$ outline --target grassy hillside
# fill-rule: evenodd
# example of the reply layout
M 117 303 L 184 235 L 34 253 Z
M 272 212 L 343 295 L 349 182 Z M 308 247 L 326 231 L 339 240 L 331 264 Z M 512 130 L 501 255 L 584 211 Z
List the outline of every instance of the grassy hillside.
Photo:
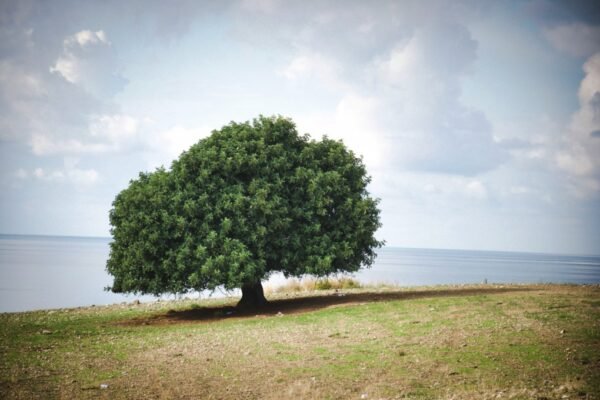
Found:
M 413 289 L 361 289 L 293 294 L 277 293 L 269 308 L 258 314 L 240 314 L 229 306 L 236 300 L 162 302 L 0 315 L 0 398 L 107 398 L 264 399 L 303 398 L 380 399 L 520 398 L 525 399 L 600 399 L 600 286 L 495 286 L 487 285 L 467 287 L 444 287 Z

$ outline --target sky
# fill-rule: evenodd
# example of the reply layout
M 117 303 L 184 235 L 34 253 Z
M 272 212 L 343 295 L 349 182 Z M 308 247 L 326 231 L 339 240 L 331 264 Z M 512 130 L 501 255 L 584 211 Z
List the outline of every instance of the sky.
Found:
M 194 143 L 231 121 L 243 122 L 261 115 L 281 115 L 293 119 L 300 133 L 339 139 L 364 159 L 372 179 L 369 191 L 380 200 L 382 227 L 376 234 L 390 246 L 518 251 L 600 255 L 600 7 L 593 1 L 350 1 L 283 1 L 273 0 L 189 1 L 18 1 L 0 0 L 0 233 L 87 236 L 110 236 L 108 214 L 115 196 L 140 172 L 166 166 Z

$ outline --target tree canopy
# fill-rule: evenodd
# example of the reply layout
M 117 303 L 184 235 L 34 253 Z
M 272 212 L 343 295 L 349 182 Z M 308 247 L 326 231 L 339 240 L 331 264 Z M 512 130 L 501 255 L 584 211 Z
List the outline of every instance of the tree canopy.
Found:
M 320 142 L 298 134 L 292 121 L 284 117 L 261 117 L 251 122 L 230 123 L 194 145 L 173 162 L 170 169 L 160 168 L 153 172 L 143 172 L 116 196 L 110 214 L 112 240 L 107 269 L 114 279 L 111 291 L 148 294 L 177 293 L 223 287 L 227 289 L 242 288 L 244 297 L 259 296 L 248 301 L 258 303 L 264 300 L 260 283 L 276 270 L 288 277 L 309 274 L 320 277 L 339 272 L 353 272 L 374 262 L 376 248 L 382 245 L 373 235 L 380 225 L 377 201 L 369 196 L 367 189 L 370 178 L 362 161 L 340 141 L 323 138 Z

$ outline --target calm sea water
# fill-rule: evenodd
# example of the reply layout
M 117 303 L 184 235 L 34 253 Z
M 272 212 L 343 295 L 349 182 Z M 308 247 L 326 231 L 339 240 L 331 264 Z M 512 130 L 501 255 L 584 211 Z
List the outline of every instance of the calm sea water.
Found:
M 137 299 L 144 301 L 156 300 L 150 296 L 129 296 L 113 294 L 102 290 L 113 281 L 105 271 L 105 263 L 108 256 L 110 238 L 55 237 L 0 235 L 0 312 L 108 304 Z M 355 274 L 356 278 L 365 283 L 396 283 L 404 286 L 442 284 L 480 283 L 486 280 L 491 283 L 567 283 L 600 284 L 600 256 L 580 256 L 478 251 L 388 248 L 380 249 L 376 263 L 372 268 Z M 275 285 L 284 279 L 281 275 L 274 275 L 269 281 Z

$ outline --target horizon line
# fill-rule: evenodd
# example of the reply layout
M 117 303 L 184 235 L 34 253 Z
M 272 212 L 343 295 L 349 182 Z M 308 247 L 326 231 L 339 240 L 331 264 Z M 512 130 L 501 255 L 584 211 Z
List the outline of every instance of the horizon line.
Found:
M 594 257 L 600 257 L 600 254 L 586 253 L 553 253 L 537 251 L 508 250 L 486 249 L 445 248 L 427 247 L 398 246 L 394 245 L 385 245 L 381 248 L 395 248 L 409 250 L 423 250 L 446 251 L 457 251 L 480 252 L 514 253 L 519 254 L 542 255 L 567 256 Z M 51 238 L 96 239 L 106 239 L 111 240 L 113 236 L 97 236 L 75 235 L 45 234 L 0 233 L 0 236 L 11 236 L 30 237 Z

